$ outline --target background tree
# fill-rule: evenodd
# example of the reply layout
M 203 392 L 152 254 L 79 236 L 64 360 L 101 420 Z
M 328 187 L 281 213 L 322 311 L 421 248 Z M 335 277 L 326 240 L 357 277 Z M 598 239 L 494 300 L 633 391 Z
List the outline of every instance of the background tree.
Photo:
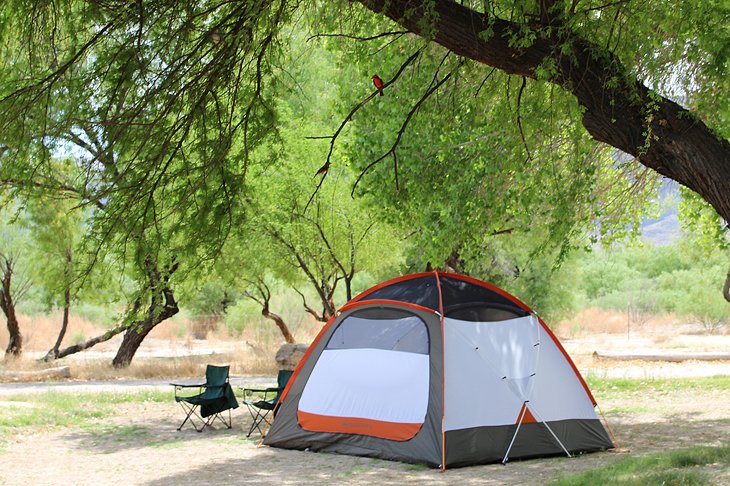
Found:
M 20 280 L 16 275 L 16 269 L 17 257 L 0 253 L 0 275 L 2 278 L 0 292 L 0 308 L 6 317 L 6 321 L 9 337 L 8 345 L 5 352 L 5 357 L 17 357 L 21 356 L 22 352 L 23 339 L 16 312 L 16 307 L 26 294 L 30 287 L 30 280 L 22 278 Z
M 74 267 L 74 254 L 81 237 L 81 227 L 83 212 L 75 207 L 78 201 L 74 198 L 65 197 L 61 194 L 47 193 L 37 190 L 35 195 L 27 199 L 25 205 L 25 223 L 28 227 L 30 236 L 34 244 L 34 251 L 39 253 L 43 263 L 37 266 L 36 272 L 38 279 L 44 289 L 49 306 L 58 305 L 62 310 L 62 320 L 56 341 L 49 350 L 44 360 L 56 359 L 68 327 L 71 302 L 76 293 L 80 278 Z M 70 159 L 58 161 L 59 170 L 74 170 L 74 161 Z
M 197 245 L 208 243 L 217 249 L 216 236 L 228 228 L 228 218 L 255 149 L 271 140 L 277 108 L 271 99 L 285 74 L 275 68 L 284 44 L 291 39 L 290 21 L 297 7 L 316 8 L 309 4 L 255 2 L 192 6 L 144 1 L 131 5 L 124 2 L 84 3 L 69 0 L 51 8 L 48 4 L 6 3 L 4 29 L 6 70 L 0 112 L 7 153 L 26 152 L 29 146 L 37 159 L 64 133 L 93 147 L 102 132 L 104 151 L 114 151 L 120 167 L 106 175 L 123 174 L 127 183 L 104 188 L 119 194 L 116 210 L 108 212 L 109 232 L 124 212 L 136 215 L 123 231 L 130 235 L 140 228 L 156 230 L 156 222 L 163 218 L 182 226 L 193 217 L 211 226 Z M 533 90 L 544 91 L 547 84 L 575 98 L 562 120 L 580 121 L 592 137 L 631 154 L 648 167 L 695 190 L 726 219 L 730 216 L 728 181 L 727 102 L 726 50 L 717 33 L 723 31 L 728 7 L 710 2 L 693 5 L 630 1 L 605 4 L 587 1 L 495 1 L 477 7 L 445 0 L 418 2 L 362 1 L 375 15 L 356 5 L 331 3 L 313 11 L 317 30 L 346 29 L 342 34 L 370 39 L 394 30 L 388 17 L 416 36 L 404 36 L 405 43 L 386 47 L 372 58 L 378 66 L 386 56 L 405 59 L 410 52 L 425 48 L 424 38 L 454 53 L 481 80 L 490 72 L 478 68 L 485 63 L 510 76 L 512 89 L 520 88 L 509 110 L 516 126 L 542 122 L 541 114 L 518 109 Z M 698 115 L 668 99 L 678 91 Z M 435 92 L 427 83 L 414 98 L 414 109 L 420 96 Z M 89 103 L 86 87 L 95 86 L 96 98 Z M 397 83 L 392 75 L 386 75 L 386 92 Z M 434 77 L 433 88 L 448 74 L 446 70 Z M 342 8 L 347 7 L 347 22 L 342 22 Z M 199 204 L 183 204 L 199 195 Z M 152 211 L 152 201 L 162 204 Z M 535 165 L 551 162 L 541 158 Z
M 730 215 L 727 46 L 722 34 L 729 7 L 709 1 L 693 6 L 631 0 L 623 2 L 511 0 L 464 4 L 445 0 L 347 3 L 233 2 L 218 3 L 86 1 L 30 2 L 11 0 L 0 9 L 0 180 L 20 192 L 35 189 L 73 194 L 90 209 L 86 247 L 90 255 L 112 253 L 138 282 L 138 324 L 176 309 L 170 274 L 182 281 L 192 267 L 218 259 L 231 239 L 248 237 L 241 228 L 268 229 L 302 253 L 313 231 L 340 251 L 328 226 L 334 214 L 322 196 L 353 188 L 392 225 L 409 224 L 413 252 L 436 262 L 456 253 L 468 264 L 502 238 L 515 237 L 531 246 L 528 255 L 555 251 L 559 262 L 569 250 L 591 243 L 580 236 L 593 223 L 601 226 L 591 237 L 624 234 L 629 213 L 655 181 L 633 161 L 617 162 L 601 141 L 634 156 L 637 162 L 694 190 L 726 221 Z M 55 156 L 72 145 L 79 151 L 79 175 L 72 180 L 52 168 Z M 317 280 L 325 310 L 338 273 L 323 265 Z M 303 30 L 310 27 L 330 54 L 304 41 Z M 376 69 L 385 82 L 383 97 L 377 96 L 369 80 Z M 288 174 L 306 174 L 310 181 L 281 189 L 278 182 L 297 180 Z M 320 261 L 330 253 L 325 242 L 312 257 Z M 308 135 L 315 137 L 303 151 L 296 146 Z M 348 258 L 336 257 L 346 276 Z M 266 226 L 248 223 L 263 215 Z M 129 336 L 129 349 L 141 342 Z M 362 222 L 348 215 L 341 221 Z

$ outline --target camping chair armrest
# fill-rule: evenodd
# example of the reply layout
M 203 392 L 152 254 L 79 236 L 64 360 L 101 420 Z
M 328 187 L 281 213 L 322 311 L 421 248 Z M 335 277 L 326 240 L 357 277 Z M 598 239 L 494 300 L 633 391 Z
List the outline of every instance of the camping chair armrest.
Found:
M 183 384 L 171 383 L 169 384 L 177 388 L 187 388 L 202 387 L 206 385 L 204 384 Z
M 264 401 L 271 398 L 271 396 L 276 394 L 281 390 L 277 387 L 259 388 L 247 388 L 239 387 L 242 391 L 244 400 L 252 400 L 255 394 L 262 395 L 264 396 L 260 398 Z
M 268 393 L 272 392 L 276 392 L 280 390 L 278 387 L 270 387 L 266 388 L 257 389 L 251 388 L 240 388 L 242 389 L 244 393 L 249 392 Z

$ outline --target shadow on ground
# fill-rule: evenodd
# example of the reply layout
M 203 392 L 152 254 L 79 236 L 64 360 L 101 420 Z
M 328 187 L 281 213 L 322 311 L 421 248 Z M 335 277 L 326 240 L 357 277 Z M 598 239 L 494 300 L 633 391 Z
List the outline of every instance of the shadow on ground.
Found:
M 631 422 L 631 417 L 613 416 L 611 420 L 622 447 L 630 452 L 602 452 L 587 454 L 572 458 L 560 457 L 510 462 L 506 465 L 483 465 L 449 470 L 445 473 L 419 466 L 366 458 L 261 447 L 251 451 L 254 446 L 251 442 L 241 444 L 241 459 L 215 461 L 146 482 L 150 486 L 158 486 L 184 483 L 192 480 L 199 484 L 211 485 L 248 484 L 373 484 L 387 485 L 422 484 L 544 484 L 563 474 L 575 473 L 599 467 L 630 456 L 700 445 L 721 445 L 730 437 L 730 419 L 710 421 L 690 421 L 683 414 L 655 422 Z
M 83 450 L 97 454 L 113 454 L 121 451 L 139 449 L 141 454 L 144 449 L 171 448 L 189 449 L 192 443 L 204 447 L 211 441 L 221 442 L 221 441 L 253 446 L 258 442 L 258 437 L 252 435 L 248 440 L 242 430 L 248 430 L 251 421 L 241 420 L 243 416 L 233 416 L 233 426 L 229 429 L 217 421 L 214 426 L 204 428 L 200 433 L 187 423 L 181 430 L 177 430 L 184 417 L 183 413 L 162 419 L 147 419 L 143 414 L 131 417 L 124 421 L 117 419 L 106 421 L 102 420 L 78 430 L 73 430 L 63 435 L 62 439 L 72 448 Z

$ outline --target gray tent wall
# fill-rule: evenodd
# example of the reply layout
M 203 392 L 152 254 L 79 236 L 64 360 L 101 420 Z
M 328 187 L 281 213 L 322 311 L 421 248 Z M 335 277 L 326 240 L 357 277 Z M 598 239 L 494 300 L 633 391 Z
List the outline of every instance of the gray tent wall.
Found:
M 479 321 L 501 321 L 510 317 L 531 315 L 533 311 L 522 302 L 501 290 L 482 282 L 459 275 L 431 272 L 393 279 L 362 293 L 341 309 L 340 314 L 328 323 L 310 347 L 283 396 L 276 418 L 263 443 L 275 447 L 356 455 L 445 467 L 495 462 L 502 460 L 512 441 L 509 458 L 522 458 L 607 449 L 614 446 L 607 432 L 598 419 L 574 419 L 520 424 L 519 432 L 515 435 L 518 424 L 467 428 L 442 432 L 444 420 L 443 388 L 444 352 L 442 313 L 452 318 Z M 428 403 L 423 425 L 409 440 L 394 440 L 367 435 L 304 430 L 299 424 L 298 413 L 301 398 L 317 362 L 338 328 L 347 318 L 364 311 L 371 312 L 407 312 L 422 320 L 428 332 Z M 537 318 L 546 338 L 553 340 L 575 373 L 593 404 L 593 398 L 572 362 L 545 324 Z M 478 304 L 487 300 L 490 304 L 487 314 Z M 478 379 L 480 370 L 464 370 Z
M 363 435 L 355 435 L 336 433 L 313 432 L 302 429 L 298 423 L 297 412 L 301 395 L 319 357 L 337 328 L 337 324 L 352 314 L 367 309 L 381 309 L 398 306 L 386 306 L 376 303 L 361 305 L 341 313 L 336 319 L 335 325 L 328 325 L 312 346 L 311 353 L 303 358 L 302 364 L 290 386 L 277 414 L 276 419 L 264 440 L 264 444 L 281 448 L 328 452 L 355 455 L 439 466 L 442 461 L 441 441 L 442 403 L 442 372 L 440 318 L 435 312 L 424 309 L 404 308 L 419 317 L 427 326 L 429 337 L 429 398 L 425 421 L 418 433 L 409 441 L 396 441 Z

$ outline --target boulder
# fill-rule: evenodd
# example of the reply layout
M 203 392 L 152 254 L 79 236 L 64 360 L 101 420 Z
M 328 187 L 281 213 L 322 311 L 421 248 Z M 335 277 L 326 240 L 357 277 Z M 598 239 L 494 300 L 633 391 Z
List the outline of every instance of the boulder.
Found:
M 299 343 L 286 343 L 280 347 L 276 354 L 275 359 L 280 370 L 289 370 L 293 371 L 296 367 L 310 345 Z

